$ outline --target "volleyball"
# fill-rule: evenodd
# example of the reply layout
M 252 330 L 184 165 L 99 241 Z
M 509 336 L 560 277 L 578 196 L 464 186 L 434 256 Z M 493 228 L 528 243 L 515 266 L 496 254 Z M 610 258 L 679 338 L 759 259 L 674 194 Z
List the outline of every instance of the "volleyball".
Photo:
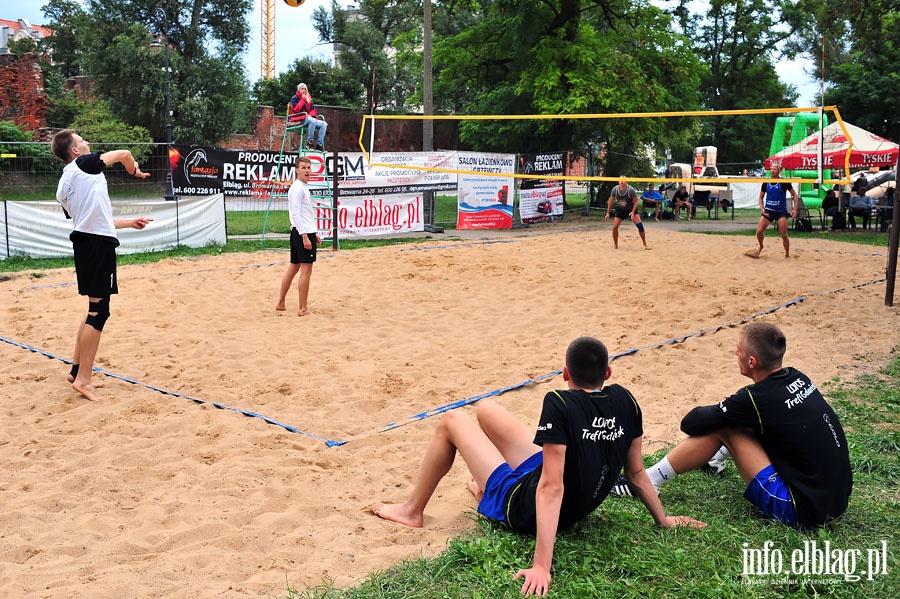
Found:
M 284 0 L 284 2 L 288 5 L 292 7 L 298 7 L 302 5 L 305 1 L 306 0 Z

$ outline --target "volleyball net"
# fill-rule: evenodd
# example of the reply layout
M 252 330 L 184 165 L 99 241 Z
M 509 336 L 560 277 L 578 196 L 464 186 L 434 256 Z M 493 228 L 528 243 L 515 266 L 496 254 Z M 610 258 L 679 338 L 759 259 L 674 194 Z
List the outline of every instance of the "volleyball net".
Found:
M 605 114 L 527 115 L 364 115 L 358 141 L 366 163 L 374 168 L 405 169 L 418 172 L 539 179 L 546 178 L 546 174 L 530 172 L 519 163 L 512 172 L 490 168 L 490 158 L 471 158 L 455 151 L 405 152 L 388 151 L 388 135 L 378 134 L 388 121 L 456 121 L 464 128 L 468 122 L 484 121 L 495 130 L 498 122 L 517 121 L 534 127 L 538 137 L 549 121 L 585 122 L 595 120 L 598 133 L 613 126 L 610 121 L 642 131 L 679 130 L 682 137 L 700 138 L 714 119 L 729 117 L 729 129 L 734 135 L 760 128 L 760 117 L 770 116 L 771 141 L 768 151 L 762 150 L 753 162 L 757 168 L 744 170 L 731 163 L 717 161 L 716 148 L 712 146 L 693 147 L 693 155 L 680 161 L 669 158 L 669 149 L 651 141 L 634 143 L 633 153 L 652 163 L 665 163 L 665 170 L 649 176 L 629 176 L 629 181 L 656 183 L 683 183 L 701 178 L 707 183 L 759 183 L 775 163 L 783 167 L 783 181 L 804 184 L 850 184 L 853 172 L 895 166 L 897 157 L 896 145 L 844 122 L 836 106 L 818 107 Z M 602 167 L 595 171 L 565 172 L 554 179 L 586 182 L 618 182 L 621 173 L 603 173 Z M 603 165 L 604 142 L 600 141 L 595 148 Z M 575 153 L 590 154 L 582 148 Z

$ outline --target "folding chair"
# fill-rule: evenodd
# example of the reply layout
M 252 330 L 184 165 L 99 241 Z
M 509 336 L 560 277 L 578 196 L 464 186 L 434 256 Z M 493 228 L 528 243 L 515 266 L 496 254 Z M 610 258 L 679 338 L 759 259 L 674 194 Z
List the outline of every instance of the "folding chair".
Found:
M 797 200 L 797 211 L 796 215 L 793 219 L 792 230 L 800 232 L 812 232 L 813 228 L 811 215 L 810 211 L 805 204 L 801 196 L 798 195 Z M 820 222 L 822 219 L 822 215 L 818 208 L 816 208 Z
M 711 191 L 707 190 L 698 190 L 694 192 L 692 202 L 692 208 L 693 216 L 696 216 L 696 211 L 698 207 L 705 208 L 707 209 L 707 215 L 709 219 L 712 219 L 711 212 L 717 208 L 716 201 L 710 198 Z

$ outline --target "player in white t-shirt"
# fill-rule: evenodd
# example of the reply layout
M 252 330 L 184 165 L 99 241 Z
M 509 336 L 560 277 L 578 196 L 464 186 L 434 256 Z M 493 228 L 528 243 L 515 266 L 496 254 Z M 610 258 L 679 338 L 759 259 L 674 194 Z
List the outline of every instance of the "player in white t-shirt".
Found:
M 103 328 L 108 317 L 110 296 L 118 292 L 116 276 L 116 248 L 119 244 L 115 230 L 122 228 L 144 229 L 152 219 L 141 217 L 130 219 L 113 219 L 104 168 L 120 162 L 128 173 L 142 179 L 149 177 L 149 173 L 143 173 L 129 150 L 118 150 L 102 153 L 91 153 L 89 143 L 71 129 L 65 129 L 54 135 L 51 144 L 52 152 L 66 163 L 58 185 L 56 197 L 67 217 L 73 220 L 73 231 L 70 236 L 73 247 L 79 294 L 89 296 L 88 316 L 78 327 L 71 371 L 67 377 L 73 388 L 87 399 L 93 401 L 101 400 L 92 382 L 93 364 Z
M 288 206 L 291 225 L 290 242 L 290 262 L 282 279 L 279 296 L 275 310 L 285 311 L 285 300 L 294 278 L 299 271 L 298 288 L 299 302 L 298 317 L 312 314 L 308 308 L 308 296 L 313 265 L 316 261 L 317 245 L 321 245 L 323 239 L 318 236 L 314 209 L 308 185 L 311 174 L 311 163 L 309 157 L 299 155 L 296 166 L 296 177 L 288 192 Z

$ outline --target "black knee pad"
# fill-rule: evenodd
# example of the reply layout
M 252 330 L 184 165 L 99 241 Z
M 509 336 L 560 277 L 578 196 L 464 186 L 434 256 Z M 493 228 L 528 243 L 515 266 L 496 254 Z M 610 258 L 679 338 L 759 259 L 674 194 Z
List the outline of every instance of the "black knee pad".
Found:
M 644 231 L 644 227 L 642 222 L 638 222 L 640 223 L 636 223 L 636 227 L 640 233 L 643 233 Z
M 110 315 L 109 307 L 110 299 L 106 297 L 97 302 L 89 301 L 88 315 L 84 324 L 94 327 L 97 331 L 102 331 Z M 89 314 L 96 311 L 96 315 Z

